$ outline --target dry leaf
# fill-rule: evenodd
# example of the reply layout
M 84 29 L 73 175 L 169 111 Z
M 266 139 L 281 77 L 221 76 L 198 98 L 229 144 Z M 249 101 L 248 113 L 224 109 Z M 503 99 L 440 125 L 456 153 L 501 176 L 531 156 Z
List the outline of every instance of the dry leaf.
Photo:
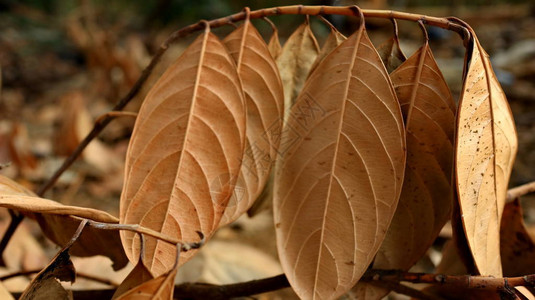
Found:
M 391 74 L 392 82 L 397 94 L 404 115 L 407 140 L 407 163 L 403 186 L 397 210 L 386 237 L 374 263 L 374 268 L 407 270 L 424 255 L 451 216 L 452 202 L 452 187 L 451 182 L 455 112 L 455 105 L 448 87 L 434 59 L 430 48 L 427 43 Z
M 174 291 L 174 280 L 177 273 L 178 267 L 178 263 L 176 263 L 172 269 L 166 273 L 163 274 L 158 277 L 149 280 L 133 288 L 115 299 L 122 300 L 130 300 L 134 299 L 139 300 L 145 299 L 172 300 Z
M 150 272 L 144 265 L 140 260 L 136 265 L 123 281 L 117 289 L 113 295 L 112 299 L 116 299 L 116 298 L 121 296 L 130 290 L 131 290 L 150 280 L 154 279 Z
M 515 294 L 521 298 L 519 299 L 535 300 L 535 296 L 534 295 L 527 287 L 523 286 L 518 286 L 513 289 L 517 290 L 515 292 Z M 522 298 L 523 297 L 525 298 Z
M 120 211 L 121 223 L 138 224 L 184 241 L 198 241 L 198 230 L 209 238 L 218 226 L 222 215 L 235 186 L 240 169 L 245 140 L 245 104 L 243 92 L 234 61 L 227 52 L 226 48 L 215 35 L 207 32 L 196 39 L 173 65 L 168 68 L 149 93 L 139 112 L 127 153 L 124 188 L 121 196 Z M 155 277 L 169 271 L 175 259 L 174 247 L 147 237 L 143 261 Z M 135 264 L 139 257 L 139 238 L 132 232 L 121 232 L 123 245 L 129 259 Z M 183 254 L 179 262 L 183 263 L 195 254 L 195 250 Z
M 93 220 L 98 222 L 111 223 L 118 223 L 119 219 L 105 212 L 99 210 L 88 208 L 72 206 L 67 206 L 51 200 L 40 198 L 22 186 L 7 178 L 0 175 L 0 207 L 10 208 L 24 213 L 38 222 L 45 236 L 58 245 L 63 245 L 68 242 L 76 229 L 80 221 L 77 217 Z M 90 227 L 83 231 L 78 241 L 71 249 L 71 254 L 84 257 L 86 256 L 103 255 L 107 256 L 114 262 L 113 267 L 116 270 L 120 269 L 126 265 L 128 260 L 121 248 L 119 232 L 110 230 L 103 230 Z
M 30 285 L 19 298 L 23 300 L 46 299 L 72 299 L 72 294 L 63 288 L 59 281 L 68 281 L 73 283 L 76 278 L 76 274 L 74 266 L 70 259 L 69 250 L 78 237 L 81 231 L 86 226 L 85 221 L 82 221 L 69 242 L 65 245 L 45 268 L 39 272 L 35 278 L 31 281 Z
M 273 27 L 273 32 L 269 40 L 268 45 L 268 49 L 271 55 L 274 59 L 277 59 L 280 55 L 282 51 L 282 48 L 279 40 L 278 31 L 276 27 Z
M 320 51 L 313 64 L 310 69 L 309 75 L 313 72 L 324 58 L 329 54 L 344 41 L 346 40 L 346 37 L 342 34 L 332 25 L 331 31 Z
M 404 115 L 407 140 L 407 165 L 401 194 L 397 209 L 387 234 L 372 266 L 377 269 L 409 270 L 427 251 L 451 215 L 452 193 L 451 181 L 455 111 L 455 105 L 447 85 L 434 59 L 429 45 L 425 43 L 420 49 L 391 74 L 392 82 L 397 94 Z M 360 282 L 355 288 L 355 293 L 364 296 L 357 299 L 382 299 L 389 291 L 383 288 Z
M 67 156 L 71 154 L 86 135 L 92 130 L 94 122 L 86 106 L 83 94 L 78 91 L 73 91 L 64 95 L 61 99 L 61 107 L 62 115 L 60 128 L 57 134 L 55 142 L 56 151 L 59 155 L 63 155 Z M 109 172 L 117 169 L 121 166 L 120 162 L 111 150 L 99 140 L 95 139 L 87 146 L 82 155 L 85 161 L 102 171 Z
M 6 288 L 3 283 L 0 282 L 0 299 L 9 300 L 13 300 L 15 299 L 12 295 Z
M 401 65 L 405 60 L 406 62 L 406 57 L 403 53 L 401 49 L 399 44 L 399 40 L 396 34 L 388 40 L 382 43 L 377 49 L 378 52 L 388 72 L 391 73 Z
M 455 156 L 457 189 L 464 229 L 476 266 L 481 275 L 490 275 L 501 277 L 502 273 L 500 254 L 500 222 L 505 203 L 508 183 L 517 149 L 517 136 L 512 114 L 502 89 L 492 69 L 488 55 L 483 49 L 472 30 L 473 39 L 468 48 L 468 66 L 459 105 L 459 109 L 457 121 L 456 150 Z
M 246 140 L 240 173 L 236 184 L 236 188 L 231 197 L 221 221 L 221 226 L 232 222 L 249 209 L 262 192 L 270 175 L 272 166 L 276 158 L 282 125 L 283 115 L 284 96 L 281 82 L 276 64 L 270 54 L 267 46 L 261 36 L 251 23 L 247 20 L 244 24 L 237 29 L 223 41 L 237 64 L 238 73 L 241 79 L 247 107 L 247 121 Z
M 501 221 L 500 237 L 500 251 L 502 260 L 503 276 L 509 277 L 526 275 L 535 273 L 535 244 L 528 232 L 524 224 L 522 208 L 518 199 L 513 200 L 515 201 L 506 204 Z
M 72 215 L 100 222 L 111 223 L 117 223 L 119 219 L 105 212 L 99 210 L 88 208 L 63 205 L 55 201 L 38 197 L 29 190 L 4 176 L 0 175 L 0 207 L 3 207 L 27 213 L 36 214 Z
M 307 18 L 307 21 L 297 28 L 288 39 L 284 45 L 281 53 L 277 58 L 277 63 L 284 89 L 284 107 L 287 114 L 294 103 L 308 76 L 310 69 L 316 58 L 319 52 L 319 47 L 310 26 Z
M 239 240 L 234 242 L 224 241 L 214 239 L 204 246 L 197 256 L 182 266 L 176 278 L 176 283 L 191 282 L 199 282 L 219 285 L 236 283 L 269 277 L 279 275 L 282 271 L 279 262 L 271 256 L 256 248 L 245 244 Z
M 279 147 L 287 152 L 277 162 L 275 185 L 274 211 L 279 255 L 285 273 L 293 288 L 300 297 L 306 299 L 334 299 L 348 291 L 360 278 L 372 260 L 384 237 L 395 210 L 401 190 L 405 163 L 405 137 L 401 111 L 388 75 L 362 24 L 359 30 L 328 55 L 307 81 L 296 103 L 293 107 Z

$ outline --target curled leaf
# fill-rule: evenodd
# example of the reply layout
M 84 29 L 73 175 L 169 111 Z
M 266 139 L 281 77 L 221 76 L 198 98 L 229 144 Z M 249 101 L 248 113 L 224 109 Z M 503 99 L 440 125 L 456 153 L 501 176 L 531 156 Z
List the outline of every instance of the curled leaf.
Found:
M 291 111 L 279 148 L 286 151 L 277 163 L 275 183 L 274 209 L 278 251 L 283 269 L 292 287 L 302 299 L 335 299 L 349 290 L 360 278 L 374 257 L 385 235 L 394 213 L 401 190 L 405 163 L 405 137 L 401 111 L 388 75 L 362 24 L 359 30 L 328 55 L 309 78 Z
M 0 207 L 4 207 L 23 212 L 24 214 L 37 221 L 41 228 L 44 235 L 58 245 L 65 245 L 71 238 L 80 222 L 80 218 L 84 218 L 99 222 L 110 223 L 118 223 L 119 219 L 105 212 L 99 210 L 88 208 L 72 206 L 66 206 L 52 200 L 45 199 L 38 197 L 31 191 L 4 176 L 0 176 Z M 129 262 L 124 252 L 121 248 L 120 237 L 118 231 L 104 230 L 88 227 L 82 233 L 77 242 L 70 249 L 70 254 L 83 257 L 99 255 L 104 255 L 110 258 L 113 262 L 113 268 L 117 270 L 122 268 Z
M 401 49 L 399 44 L 399 40 L 397 35 L 387 40 L 377 47 L 377 50 L 388 72 L 391 73 L 401 65 L 406 59 L 406 58 Z
M 456 128 L 457 126 L 455 156 L 457 191 L 464 230 L 476 267 L 481 275 L 502 276 L 502 271 L 500 253 L 500 223 L 505 203 L 507 188 L 518 145 L 517 136 L 512 114 L 504 93 L 492 69 L 488 55 L 481 46 L 472 30 L 473 38 L 468 47 L 467 70 L 460 99 Z
M 74 283 L 76 276 L 75 268 L 70 258 L 69 251 L 71 247 L 79 237 L 86 224 L 86 221 L 81 221 L 77 229 L 69 242 L 65 245 L 45 268 L 39 272 L 35 278 L 31 282 L 28 288 L 23 293 L 20 298 L 24 300 L 28 299 L 72 299 L 72 294 L 63 288 L 59 281 L 67 281 Z

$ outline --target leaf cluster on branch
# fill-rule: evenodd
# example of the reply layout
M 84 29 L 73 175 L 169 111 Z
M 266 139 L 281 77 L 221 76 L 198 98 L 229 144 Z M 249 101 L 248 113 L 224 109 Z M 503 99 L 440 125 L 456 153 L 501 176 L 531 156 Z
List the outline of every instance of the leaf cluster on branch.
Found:
M 362 11 L 358 7 L 288 6 L 243 12 L 213 21 L 202 21 L 174 32 L 162 46 L 127 96 L 120 100 L 112 112 L 97 120 L 93 129 L 51 179 L 35 194 L 0 176 L 0 206 L 12 209 L 12 224 L 0 245 L 1 250 L 24 215 L 37 220 L 46 236 L 64 248 L 32 282 L 21 298 L 29 299 L 42 289 L 68 295 L 55 280 L 75 280 L 68 254 L 81 256 L 106 255 L 112 259 L 117 270 L 129 262 L 136 266 L 114 293 L 115 299 L 171 299 L 175 297 L 221 298 L 250 295 L 289 286 L 303 299 L 335 299 L 345 294 L 358 299 L 380 299 L 393 290 L 419 298 L 436 299 L 445 294 L 418 291 L 400 284 L 402 280 L 468 289 L 480 289 L 513 298 L 533 297 L 529 291 L 512 287 L 533 286 L 533 278 L 507 279 L 511 265 L 501 266 L 515 255 L 500 256 L 500 239 L 508 228 L 500 225 L 503 214 L 516 223 L 513 233 L 523 230 L 518 202 L 504 214 L 506 203 L 534 189 L 530 187 L 506 191 L 517 149 L 516 133 L 510 107 L 475 32 L 464 21 L 389 11 Z M 197 31 L 203 31 L 151 87 L 138 113 L 127 153 L 119 219 L 99 210 L 63 205 L 41 197 L 89 144 L 142 88 L 166 49 L 180 38 Z M 173 286 L 176 273 L 218 229 L 247 212 L 253 216 L 263 201 L 272 201 L 278 252 L 284 276 L 223 287 L 192 285 Z M 429 47 L 426 24 L 459 32 L 466 47 L 462 94 L 456 104 Z M 470 275 L 456 276 L 406 273 L 425 254 L 449 219 L 453 225 L 456 243 Z M 281 47 L 275 26 L 267 44 L 250 20 L 279 14 L 304 14 L 306 19 Z M 309 25 L 309 16 L 328 14 L 353 15 L 359 17 L 359 28 L 347 37 L 324 19 L 331 32 L 321 48 Z M 395 19 L 419 22 L 424 37 L 422 46 L 407 59 L 400 49 Z M 393 37 L 376 48 L 369 39 L 364 19 L 371 17 L 391 18 L 395 28 Z M 239 21 L 244 22 L 221 41 L 210 29 Z

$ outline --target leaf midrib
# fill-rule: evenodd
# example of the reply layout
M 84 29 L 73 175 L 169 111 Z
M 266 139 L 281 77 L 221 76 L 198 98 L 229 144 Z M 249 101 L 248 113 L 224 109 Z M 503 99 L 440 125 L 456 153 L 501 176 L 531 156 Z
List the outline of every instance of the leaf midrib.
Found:
M 340 142 L 341 132 L 344 122 L 345 111 L 348 98 L 349 86 L 351 82 L 352 72 L 355 64 L 358 51 L 360 46 L 363 33 L 365 31 L 364 24 L 361 24 L 357 36 L 353 53 L 351 58 L 351 62 L 348 68 L 347 77 L 342 106 L 340 113 L 341 119 L 338 126 L 337 135 L 332 163 L 326 200 L 323 218 L 322 220 L 321 233 L 319 247 L 318 257 L 315 275 L 313 299 L 316 299 L 316 293 L 319 275 L 320 263 L 322 256 L 322 250 L 324 241 L 325 225 L 332 187 L 337 158 Z

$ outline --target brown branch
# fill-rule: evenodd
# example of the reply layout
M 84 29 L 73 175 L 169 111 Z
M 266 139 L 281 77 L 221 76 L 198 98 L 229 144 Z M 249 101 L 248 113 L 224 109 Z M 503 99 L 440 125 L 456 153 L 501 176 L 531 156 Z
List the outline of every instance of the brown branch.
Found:
M 87 220 L 87 225 L 98 229 L 107 230 L 120 230 L 129 231 L 153 237 L 165 242 L 175 245 L 179 244 L 182 252 L 188 251 L 192 249 L 197 249 L 201 247 L 205 242 L 205 236 L 201 232 L 197 231 L 198 236 L 199 234 L 200 242 L 183 242 L 173 237 L 168 236 L 162 233 L 140 225 L 138 224 L 122 224 L 108 223 L 98 222 L 81 218 L 79 219 Z
M 528 194 L 530 193 L 534 193 L 535 191 L 535 181 L 521 185 L 508 190 L 507 195 L 507 201 L 512 201 L 515 199 Z
M 122 111 L 110 111 L 98 117 L 95 121 L 95 123 L 99 123 L 103 122 L 104 119 L 111 118 L 126 117 L 130 117 L 136 119 L 138 114 L 134 112 Z
M 368 282 L 374 285 L 378 285 L 392 289 L 399 293 L 417 297 L 421 299 L 440 299 L 435 296 L 423 293 L 407 286 L 397 284 L 401 282 L 424 283 L 462 288 L 486 290 L 493 291 L 500 293 L 516 286 L 522 286 L 535 287 L 535 274 L 519 277 L 497 278 L 482 276 L 460 275 L 447 275 L 420 273 L 415 273 L 387 270 L 369 270 L 361 279 L 362 282 Z M 187 283 L 176 285 L 174 290 L 175 298 L 182 299 L 228 299 L 234 297 L 241 297 L 279 290 L 290 286 L 284 274 L 271 277 L 234 284 L 222 285 L 215 285 L 200 283 Z M 110 298 L 116 290 L 107 288 L 106 290 L 77 290 L 73 291 L 74 299 L 81 299 Z
M 381 288 L 385 288 L 392 291 L 397 292 L 395 293 L 406 295 L 416 299 L 429 300 L 443 300 L 443 298 L 435 295 L 429 294 L 411 287 L 402 284 L 398 282 L 380 281 L 372 281 L 374 282 L 369 282 L 370 284 Z
M 104 278 L 97 277 L 92 275 L 81 272 L 76 272 L 77 277 L 108 285 L 114 287 L 118 287 L 118 284 L 108 279 Z M 42 269 L 33 269 L 35 270 L 20 271 L 0 276 L 0 281 L 4 281 L 13 278 L 21 276 L 27 276 L 39 273 Z

